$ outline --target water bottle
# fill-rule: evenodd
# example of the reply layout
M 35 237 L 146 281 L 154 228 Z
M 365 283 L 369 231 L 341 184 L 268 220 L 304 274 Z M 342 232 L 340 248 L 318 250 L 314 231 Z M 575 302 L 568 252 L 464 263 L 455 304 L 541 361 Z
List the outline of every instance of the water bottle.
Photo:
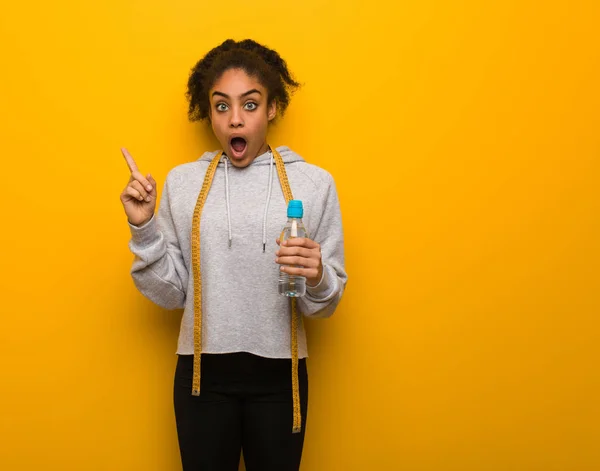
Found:
M 303 213 L 303 208 L 302 201 L 298 200 L 290 200 L 287 211 L 288 220 L 281 233 L 280 239 L 281 243 L 285 240 L 296 237 L 307 237 L 307 233 L 302 221 Z M 302 276 L 289 275 L 280 271 L 278 287 L 279 294 L 290 297 L 300 297 L 306 294 L 306 278 Z

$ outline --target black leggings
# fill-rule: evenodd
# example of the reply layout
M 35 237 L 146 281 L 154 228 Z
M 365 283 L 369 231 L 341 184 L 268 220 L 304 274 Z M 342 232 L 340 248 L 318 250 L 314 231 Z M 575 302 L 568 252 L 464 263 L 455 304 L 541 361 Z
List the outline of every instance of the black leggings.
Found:
M 200 396 L 192 396 L 193 355 L 179 355 L 177 363 L 174 382 L 174 404 L 180 452 L 184 471 L 238 471 L 242 449 L 247 471 L 299 471 L 306 424 L 308 393 L 308 379 L 305 359 L 299 359 L 299 375 L 302 428 L 300 433 L 292 434 L 293 412 L 292 399 L 291 360 L 265 358 L 247 353 L 203 354 L 201 358 L 202 379 Z

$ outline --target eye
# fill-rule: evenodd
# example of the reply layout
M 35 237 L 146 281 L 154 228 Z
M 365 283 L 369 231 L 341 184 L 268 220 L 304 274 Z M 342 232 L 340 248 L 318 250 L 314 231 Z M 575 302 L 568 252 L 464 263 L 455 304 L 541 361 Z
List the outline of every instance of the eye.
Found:
M 258 106 L 256 103 L 252 102 L 249 102 L 245 104 L 244 107 L 246 110 L 251 111 L 255 110 Z
M 224 103 L 218 103 L 216 106 L 217 111 L 222 112 L 226 111 L 228 108 L 228 106 Z

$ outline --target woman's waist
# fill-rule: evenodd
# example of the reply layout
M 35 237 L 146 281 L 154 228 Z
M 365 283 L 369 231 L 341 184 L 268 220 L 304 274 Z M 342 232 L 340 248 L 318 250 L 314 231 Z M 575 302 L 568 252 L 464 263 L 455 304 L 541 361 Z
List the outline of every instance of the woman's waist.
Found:
M 203 382 L 210 384 L 233 384 L 278 385 L 282 388 L 287 389 L 291 388 L 291 358 L 269 358 L 246 352 L 232 352 L 230 353 L 202 353 L 201 358 L 201 367 Z M 191 379 L 193 374 L 193 355 L 178 355 L 177 370 L 178 377 Z M 306 358 L 300 358 L 298 362 L 298 370 L 301 377 L 307 376 Z

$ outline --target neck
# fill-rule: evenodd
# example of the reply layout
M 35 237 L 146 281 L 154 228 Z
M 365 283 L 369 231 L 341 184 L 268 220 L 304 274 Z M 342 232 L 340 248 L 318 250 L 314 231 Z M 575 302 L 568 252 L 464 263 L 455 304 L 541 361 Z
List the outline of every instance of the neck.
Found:
M 261 155 L 266 152 L 269 148 L 269 147 L 266 141 L 265 141 L 259 150 L 257 156 L 256 154 L 255 158 Z

